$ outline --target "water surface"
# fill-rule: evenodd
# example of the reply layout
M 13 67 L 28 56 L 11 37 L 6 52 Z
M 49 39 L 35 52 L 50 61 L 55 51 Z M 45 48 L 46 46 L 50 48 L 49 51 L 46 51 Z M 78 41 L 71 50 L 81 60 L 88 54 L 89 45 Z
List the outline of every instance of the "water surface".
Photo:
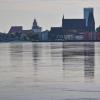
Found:
M 73 43 L 1 43 L 0 46 L 0 100 L 100 100 L 100 48 L 100 43 L 75 43 L 71 42 Z

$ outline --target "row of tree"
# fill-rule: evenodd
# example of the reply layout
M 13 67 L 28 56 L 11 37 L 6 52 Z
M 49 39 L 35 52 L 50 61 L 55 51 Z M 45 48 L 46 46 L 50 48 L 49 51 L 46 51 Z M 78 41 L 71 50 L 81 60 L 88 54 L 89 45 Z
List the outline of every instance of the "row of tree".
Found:
M 100 32 L 100 26 L 96 28 L 96 32 Z
M 28 34 L 23 34 L 19 33 L 21 34 L 16 33 L 14 34 L 0 33 L 0 42 L 5 42 L 18 41 L 32 41 L 30 42 L 35 41 L 39 41 L 39 35 L 37 34 L 30 34 L 32 33 Z

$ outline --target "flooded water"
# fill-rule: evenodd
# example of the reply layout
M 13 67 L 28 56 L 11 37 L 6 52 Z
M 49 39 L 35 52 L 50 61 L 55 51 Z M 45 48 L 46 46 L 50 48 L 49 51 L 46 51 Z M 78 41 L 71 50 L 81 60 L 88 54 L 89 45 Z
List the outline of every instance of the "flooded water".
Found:
M 71 42 L 73 43 L 1 43 L 0 46 L 0 100 L 100 100 L 100 43 L 75 43 Z

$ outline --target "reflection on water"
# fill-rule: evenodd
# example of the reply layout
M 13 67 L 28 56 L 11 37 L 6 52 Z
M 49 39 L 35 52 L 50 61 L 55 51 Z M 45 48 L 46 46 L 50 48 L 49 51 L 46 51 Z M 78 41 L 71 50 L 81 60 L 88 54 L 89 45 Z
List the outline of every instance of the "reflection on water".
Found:
M 72 74 L 73 74 L 73 75 L 76 79 L 80 74 L 81 76 L 79 77 L 83 77 L 82 73 L 82 69 L 84 72 L 84 76 L 85 80 L 87 78 L 89 79 L 87 80 L 95 78 L 94 77 L 94 73 L 95 59 L 94 60 L 95 52 L 95 47 L 94 43 L 78 43 L 80 44 L 72 43 L 63 43 L 63 54 L 62 52 L 63 56 L 63 69 L 65 73 L 66 69 L 68 74 L 68 71 L 74 72 L 72 73 L 71 72 L 71 76 L 72 78 Z M 74 75 L 73 73 L 75 73 Z
M 84 62 L 85 62 L 84 65 L 85 65 L 84 70 L 86 72 L 84 72 L 86 79 L 87 77 L 89 81 L 89 79 L 94 79 L 94 73 L 95 59 L 95 52 L 94 43 L 89 44 L 91 43 L 87 44 L 85 44 L 84 47 L 85 51 L 84 49 L 84 57 L 85 55 Z
M 33 60 L 35 65 L 34 68 L 36 65 L 37 63 L 38 65 L 39 55 L 40 57 L 39 49 L 40 49 L 38 44 L 34 44 L 32 45 L 32 49 L 33 53 L 32 51 Z
M 10 45 L 10 59 L 12 67 L 16 68 L 16 66 L 19 67 L 17 66 L 21 67 L 23 59 L 23 46 L 19 44 L 13 43 L 11 44 Z
M 0 44 L 0 49 L 1 47 L 0 54 L 1 54 L 0 59 L 1 60 L 0 67 L 1 68 L 0 73 L 0 100 L 99 100 L 100 98 L 100 91 L 99 80 L 96 80 L 98 76 L 94 73 L 98 72 L 100 72 L 100 70 L 95 59 L 97 59 L 97 55 L 99 55 L 99 46 L 95 45 L 95 43 L 76 43 L 70 42 L 72 43 L 67 43 L 63 42 L 65 43 L 16 43 Z

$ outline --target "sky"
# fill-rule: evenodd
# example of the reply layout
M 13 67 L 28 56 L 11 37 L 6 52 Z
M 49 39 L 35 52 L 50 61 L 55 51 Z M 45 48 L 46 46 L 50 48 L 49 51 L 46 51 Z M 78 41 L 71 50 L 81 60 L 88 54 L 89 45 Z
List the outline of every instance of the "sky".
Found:
M 11 26 L 23 26 L 23 29 L 31 29 L 34 18 L 36 18 L 39 25 L 40 26 L 44 29 L 42 30 L 49 29 L 53 26 L 61 26 L 62 22 L 63 13 L 66 19 L 73 18 L 83 18 L 83 8 L 88 7 L 92 7 L 94 8 L 94 12 L 96 23 L 96 27 L 100 25 L 100 0 L 0 0 L 0 32 L 8 32 Z

